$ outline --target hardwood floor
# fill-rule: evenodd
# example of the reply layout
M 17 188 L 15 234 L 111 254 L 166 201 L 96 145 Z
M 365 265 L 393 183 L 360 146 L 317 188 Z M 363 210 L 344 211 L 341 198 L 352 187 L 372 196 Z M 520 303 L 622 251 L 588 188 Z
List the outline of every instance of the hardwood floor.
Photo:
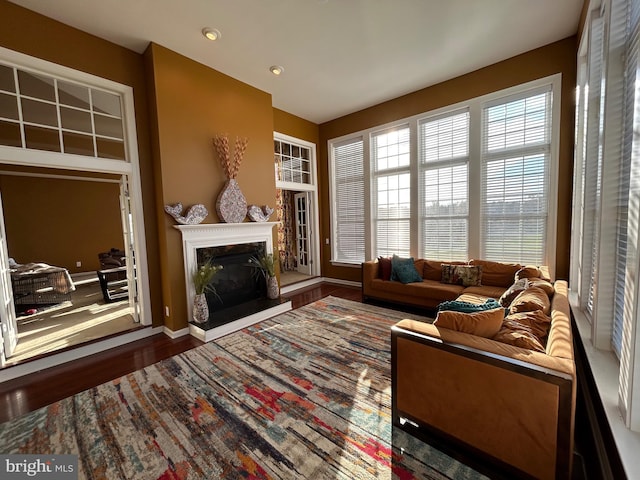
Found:
M 4 422 L 90 388 L 127 374 L 200 345 L 203 343 L 190 335 L 176 339 L 172 339 L 164 334 L 159 334 L 151 337 L 84 358 L 0 384 L 0 423 Z M 292 300 L 293 309 L 313 302 L 330 295 L 356 301 L 362 301 L 361 288 L 322 283 L 285 295 Z

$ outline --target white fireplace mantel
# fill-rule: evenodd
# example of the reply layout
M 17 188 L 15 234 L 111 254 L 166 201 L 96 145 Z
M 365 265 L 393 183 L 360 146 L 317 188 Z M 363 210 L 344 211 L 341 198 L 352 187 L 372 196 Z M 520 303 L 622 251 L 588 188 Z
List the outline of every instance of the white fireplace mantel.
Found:
M 182 239 L 185 275 L 186 293 L 189 319 L 192 319 L 193 302 L 195 291 L 191 278 L 197 267 L 197 249 L 202 248 L 264 242 L 266 254 L 273 253 L 273 228 L 278 222 L 245 222 L 243 223 L 228 223 L 185 225 L 174 225 L 181 233 Z M 254 316 L 244 321 L 237 321 L 232 324 L 225 325 L 206 332 L 190 323 L 190 333 L 204 341 L 208 341 L 269 317 L 276 313 L 281 313 L 282 308 L 275 312 L 265 311 L 262 315 Z M 292 308 L 289 301 L 288 309 Z

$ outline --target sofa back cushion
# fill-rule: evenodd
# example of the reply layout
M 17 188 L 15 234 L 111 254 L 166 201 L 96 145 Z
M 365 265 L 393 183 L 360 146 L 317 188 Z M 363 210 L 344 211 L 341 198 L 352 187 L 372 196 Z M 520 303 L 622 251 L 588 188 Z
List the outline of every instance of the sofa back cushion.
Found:
M 510 314 L 540 310 L 546 315 L 550 315 L 551 302 L 546 292 L 542 289 L 538 287 L 530 287 L 517 295 L 510 304 L 509 309 Z
M 515 275 L 522 267 L 520 264 L 514 264 L 483 260 L 474 259 L 469 262 L 470 265 L 477 265 L 482 267 L 482 285 L 497 286 L 507 288 L 513 284 Z
M 506 317 L 500 331 L 493 338 L 494 340 L 520 347 L 541 352 L 545 352 L 545 347 L 550 326 L 551 318 L 546 315 L 539 309 L 534 311 L 524 312 L 511 314 Z

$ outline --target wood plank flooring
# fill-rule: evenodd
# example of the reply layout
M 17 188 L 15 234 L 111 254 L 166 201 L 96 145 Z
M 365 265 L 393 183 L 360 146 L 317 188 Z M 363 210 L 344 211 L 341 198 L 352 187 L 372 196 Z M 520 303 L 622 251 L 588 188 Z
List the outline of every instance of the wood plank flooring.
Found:
M 160 334 L 87 357 L 9 381 L 0 383 L 0 423 L 4 422 L 90 388 L 127 374 L 200 345 L 203 343 L 189 335 L 176 339 L 172 339 L 164 334 Z M 354 301 L 362 301 L 361 288 L 322 283 L 286 295 L 292 302 L 292 308 L 298 308 L 330 295 Z

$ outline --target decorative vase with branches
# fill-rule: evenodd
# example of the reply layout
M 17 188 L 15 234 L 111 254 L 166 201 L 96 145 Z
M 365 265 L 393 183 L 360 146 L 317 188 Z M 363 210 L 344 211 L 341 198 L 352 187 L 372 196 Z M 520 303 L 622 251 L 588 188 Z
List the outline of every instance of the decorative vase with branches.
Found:
M 267 287 L 267 297 L 270 299 L 277 299 L 280 295 L 278 282 L 277 280 L 275 267 L 276 263 L 274 255 L 271 252 L 258 257 L 254 256 L 249 259 L 249 264 L 262 274 L 265 279 Z
M 208 321 L 209 313 L 208 303 L 206 297 L 206 293 L 209 292 L 217 296 L 216 288 L 210 283 L 218 272 L 223 269 L 223 266 L 207 262 L 199 267 L 192 275 L 192 279 L 195 291 L 193 310 L 193 320 L 197 323 L 204 323 Z
M 243 221 L 247 212 L 247 202 L 239 187 L 236 178 L 248 144 L 248 138 L 244 137 L 236 137 L 235 144 L 235 148 L 232 156 L 230 151 L 228 135 L 227 134 L 214 136 L 213 143 L 222 167 L 227 178 L 225 185 L 218 198 L 216 204 L 216 209 L 221 220 L 228 223 L 238 223 Z

